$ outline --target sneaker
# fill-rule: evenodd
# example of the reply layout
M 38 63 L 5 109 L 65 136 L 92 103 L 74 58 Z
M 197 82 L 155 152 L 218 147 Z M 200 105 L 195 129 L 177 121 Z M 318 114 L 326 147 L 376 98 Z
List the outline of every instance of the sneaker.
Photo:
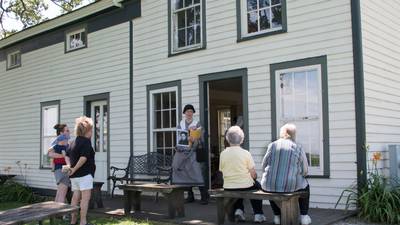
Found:
M 254 222 L 257 223 L 261 223 L 266 221 L 266 217 L 262 214 L 255 214 L 254 217 Z
M 311 224 L 311 219 L 309 215 L 301 215 L 301 224 L 303 225 L 307 225 Z
M 244 222 L 245 220 L 244 214 L 243 210 L 239 209 L 236 209 L 235 214 L 234 212 L 235 220 L 238 222 Z
M 274 215 L 274 217 L 273 221 L 275 225 L 277 225 L 281 224 L 280 217 L 280 215 Z

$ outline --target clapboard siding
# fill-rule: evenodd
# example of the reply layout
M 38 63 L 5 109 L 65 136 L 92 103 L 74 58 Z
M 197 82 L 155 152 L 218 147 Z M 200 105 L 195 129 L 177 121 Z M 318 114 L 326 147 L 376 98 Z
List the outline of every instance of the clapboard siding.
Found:
M 53 174 L 48 170 L 39 169 L 40 139 L 40 102 L 56 100 L 60 100 L 60 121 L 68 124 L 72 132 L 75 118 L 83 115 L 83 97 L 87 95 L 110 92 L 110 145 L 111 165 L 122 165 L 127 163 L 129 152 L 129 22 L 121 24 L 88 34 L 88 48 L 65 54 L 64 49 L 64 43 L 58 43 L 50 46 L 26 53 L 22 55 L 22 67 L 5 72 L 5 62 L 0 62 L 0 95 L 2 99 L 0 103 L 0 147 L 0 169 L 11 165 L 13 173 L 20 174 L 20 170 L 15 162 L 19 160 L 28 185 L 39 188 L 55 188 Z M 23 180 L 22 175 L 18 179 Z
M 207 49 L 191 53 L 168 57 L 168 18 L 167 1 L 147 0 L 142 2 L 142 17 L 134 20 L 134 80 L 133 95 L 134 107 L 133 111 L 134 141 L 135 155 L 138 149 L 147 152 L 147 136 L 142 130 L 147 130 L 146 85 L 148 85 L 176 80 L 181 80 L 182 90 L 182 105 L 190 103 L 199 109 L 199 75 L 242 68 L 248 68 L 249 138 L 251 152 L 259 169 L 261 160 L 271 139 L 271 105 L 269 64 L 323 55 L 327 55 L 328 67 L 329 110 L 330 125 L 331 179 L 310 179 L 312 196 L 312 206 L 325 207 L 333 207 L 342 191 L 356 181 L 355 131 L 353 67 L 350 2 L 343 0 L 333 1 L 319 0 L 301 1 L 287 0 L 288 32 L 248 41 L 237 42 L 236 1 L 225 2 L 216 0 L 206 0 Z
M 365 85 L 366 127 L 367 142 L 370 146 L 370 153 L 379 151 L 383 152 L 384 159 L 377 165 L 387 173 L 389 165 L 387 147 L 388 144 L 400 144 L 400 134 L 399 130 L 400 118 L 400 49 L 399 36 L 400 38 L 400 17 L 398 13 L 400 6 L 400 2 L 396 1 L 377 1 L 367 0 L 361 1 L 363 50 Z M 368 157 L 372 157 L 369 153 Z

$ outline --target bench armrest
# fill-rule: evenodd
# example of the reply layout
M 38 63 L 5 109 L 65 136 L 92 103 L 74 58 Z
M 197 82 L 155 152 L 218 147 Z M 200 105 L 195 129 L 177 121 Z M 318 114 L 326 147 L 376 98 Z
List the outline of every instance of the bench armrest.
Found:
M 110 167 L 111 173 L 111 177 L 110 175 L 109 179 L 116 178 L 127 178 L 129 174 L 128 168 L 120 168 L 113 166 Z M 117 171 L 122 171 L 126 172 L 123 174 L 125 175 L 121 177 L 117 177 L 116 174 Z

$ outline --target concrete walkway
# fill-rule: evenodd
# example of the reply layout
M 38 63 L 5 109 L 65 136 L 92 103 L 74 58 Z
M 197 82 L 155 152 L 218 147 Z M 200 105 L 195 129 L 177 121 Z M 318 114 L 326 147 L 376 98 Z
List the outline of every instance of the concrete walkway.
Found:
M 136 219 L 159 221 L 174 224 L 191 224 L 212 225 L 216 225 L 217 219 L 216 205 L 215 200 L 211 200 L 208 205 L 200 205 L 198 201 L 189 204 L 185 204 L 185 217 L 172 220 L 167 218 L 167 205 L 165 200 L 161 197 L 157 203 L 154 197 L 142 196 L 142 212 L 132 212 L 131 216 Z M 341 210 L 325 209 L 316 209 L 312 208 L 309 212 L 313 222 L 312 225 L 329 225 L 353 215 L 353 213 Z M 93 209 L 89 212 L 92 214 L 99 214 L 113 216 L 124 216 L 123 204 L 123 200 L 122 196 L 117 196 L 112 199 L 108 198 L 104 199 L 104 209 Z M 245 200 L 246 219 L 249 223 L 240 223 L 240 225 L 254 224 L 252 212 L 249 202 Z M 267 218 L 267 222 L 262 223 L 266 225 L 273 225 L 272 218 L 272 210 L 268 205 L 264 205 L 264 212 Z M 229 225 L 229 222 L 224 223 Z

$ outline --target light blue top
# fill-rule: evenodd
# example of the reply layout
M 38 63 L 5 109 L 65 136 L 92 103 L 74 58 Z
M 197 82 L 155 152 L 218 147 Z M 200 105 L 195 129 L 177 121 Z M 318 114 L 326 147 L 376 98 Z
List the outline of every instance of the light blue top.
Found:
M 263 173 L 261 181 L 262 189 L 269 192 L 293 192 L 307 187 L 308 183 L 305 177 L 308 172 L 308 164 L 305 152 L 302 149 L 298 144 L 289 139 L 281 139 L 269 144 L 266 154 L 263 159 L 262 165 Z

